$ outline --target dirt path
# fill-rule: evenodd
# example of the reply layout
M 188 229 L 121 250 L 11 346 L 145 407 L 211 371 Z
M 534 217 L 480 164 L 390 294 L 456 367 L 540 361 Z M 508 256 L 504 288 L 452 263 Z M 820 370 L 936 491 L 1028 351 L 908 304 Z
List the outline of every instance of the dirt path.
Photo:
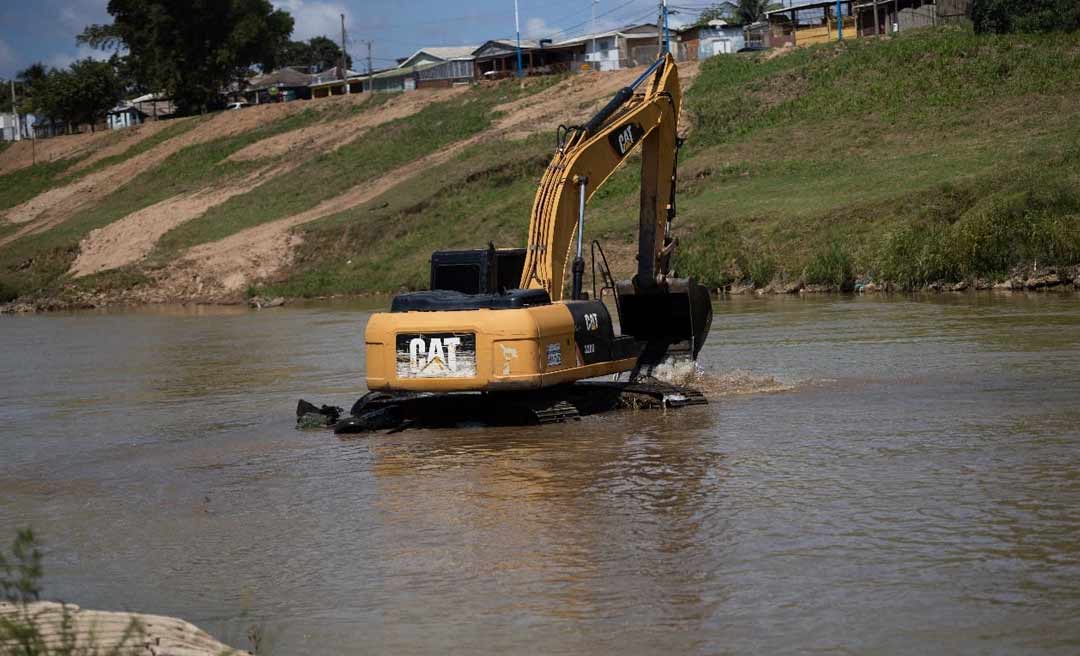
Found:
M 153 121 L 129 128 L 113 131 L 121 137 L 114 143 L 104 144 L 87 157 L 71 167 L 70 172 L 77 172 L 89 167 L 101 160 L 117 155 L 121 155 L 144 140 L 153 136 L 165 129 L 178 123 L 193 119 L 178 119 L 167 121 Z
M 309 105 L 303 102 L 293 102 L 254 107 L 238 112 L 221 112 L 203 121 L 194 128 L 143 153 L 87 175 L 72 184 L 47 191 L 7 211 L 2 218 L 12 223 L 25 225 L 14 233 L 0 240 L 1 247 L 23 236 L 44 231 L 65 220 L 90 203 L 97 202 L 116 189 L 119 184 L 132 179 L 142 172 L 154 168 L 171 155 L 183 148 L 251 130 L 263 123 L 278 120 L 306 109 Z
M 229 161 L 247 161 L 299 152 L 313 151 L 317 154 L 326 150 L 333 150 L 353 140 L 359 132 L 387 122 L 412 115 L 432 103 L 447 100 L 466 91 L 468 87 L 457 87 L 452 89 L 413 92 L 393 96 L 382 105 L 346 118 L 313 125 L 277 135 L 250 145 L 229 156 Z
M 345 144 L 373 127 L 416 113 L 431 103 L 441 101 L 460 94 L 465 88 L 451 89 L 396 96 L 371 111 L 362 112 L 344 119 L 321 123 L 273 136 L 250 145 L 230 156 L 230 160 L 249 161 L 295 153 L 283 165 L 262 169 L 238 182 L 171 198 L 141 210 L 88 234 L 80 243 L 80 253 L 69 272 L 75 278 L 134 263 L 148 255 L 161 237 L 173 228 L 201 216 L 211 208 L 236 196 L 247 192 L 275 177 L 288 174 L 309 158 Z
M 32 165 L 35 161 L 39 163 L 74 157 L 99 147 L 107 147 L 115 142 L 127 143 L 126 135 L 119 134 L 122 131 L 103 130 L 93 133 L 57 136 L 48 139 L 26 140 L 12 144 L 0 153 L 0 175 L 4 175 Z
M 181 299 L 197 299 L 209 301 L 233 301 L 250 282 L 270 276 L 291 262 L 292 252 L 302 239 L 291 231 L 299 226 L 357 206 L 376 198 L 400 183 L 450 159 L 477 139 L 462 141 L 391 171 L 372 181 L 365 182 L 302 213 L 244 230 L 221 240 L 195 246 L 168 267 L 159 277 L 149 300 L 158 301 Z
M 496 139 L 517 139 L 531 134 L 550 130 L 559 123 L 583 121 L 590 116 L 620 88 L 632 82 L 640 73 L 641 69 L 576 76 L 538 94 L 499 106 L 496 111 L 506 112 L 488 131 L 453 144 L 441 150 L 386 173 L 375 180 L 364 182 L 302 213 L 247 229 L 221 240 L 194 247 L 169 266 L 157 280 L 156 290 L 150 292 L 156 301 L 195 298 L 210 301 L 234 300 L 251 282 L 269 277 L 290 264 L 293 250 L 302 239 L 292 231 L 299 226 L 356 207 L 377 197 L 397 185 L 449 160 L 473 144 Z M 684 86 L 697 75 L 697 65 L 679 67 Z
M 204 189 L 194 193 L 173 197 L 147 207 L 107 226 L 91 231 L 80 243 L 80 252 L 69 272 L 74 277 L 81 277 L 124 266 L 139 261 L 149 254 L 162 236 L 174 227 L 203 214 L 210 208 L 247 191 L 265 177 L 276 175 L 276 171 L 268 175 L 266 168 L 244 178 L 242 182 L 217 188 Z

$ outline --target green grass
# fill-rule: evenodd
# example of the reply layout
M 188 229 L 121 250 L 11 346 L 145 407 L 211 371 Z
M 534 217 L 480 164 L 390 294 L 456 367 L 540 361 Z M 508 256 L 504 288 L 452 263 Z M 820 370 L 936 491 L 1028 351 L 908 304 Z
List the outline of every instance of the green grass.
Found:
M 118 154 L 103 158 L 65 178 L 59 181 L 58 185 L 69 184 L 84 176 L 146 152 L 164 142 L 188 132 L 199 124 L 202 119 L 196 118 L 171 119 L 168 125 L 153 135 L 143 139 Z
M 73 166 L 84 159 L 86 155 L 40 163 L 14 171 L 0 177 L 0 210 L 6 210 L 30 199 L 39 194 L 52 188 L 70 184 L 91 173 L 144 152 L 165 141 L 189 130 L 197 124 L 196 119 L 182 119 L 176 121 L 156 134 L 133 145 L 122 153 L 98 160 L 91 165 L 76 171 L 69 171 Z
M 0 211 L 14 207 L 58 185 L 58 180 L 66 170 L 79 161 L 81 157 L 44 162 L 31 166 L 18 169 L 7 174 L 0 176 Z
M 469 147 L 456 158 L 424 174 L 422 186 L 414 180 L 404 182 L 374 201 L 304 226 L 294 268 L 287 280 L 272 282 L 251 291 L 258 294 L 309 297 L 338 293 L 361 293 L 426 288 L 431 251 L 447 248 L 483 248 L 490 241 L 505 248 L 524 245 L 533 192 L 549 158 L 550 138 L 544 135 L 510 143 L 496 142 Z
M 766 60 L 759 56 L 710 58 L 687 95 L 686 107 L 695 124 L 680 169 L 677 271 L 718 287 L 740 281 L 762 288 L 777 278 L 847 289 L 860 274 L 914 286 L 937 280 L 997 275 L 1022 261 L 1069 264 L 1080 261 L 1072 196 L 1080 166 L 1080 118 L 1073 99 L 1080 90 L 1080 37 L 1073 35 L 986 37 L 955 29 L 916 31 L 895 39 L 821 46 Z M 404 185 L 358 209 L 306 227 L 294 269 L 259 292 L 299 296 L 386 291 L 425 286 L 430 251 L 451 247 L 482 247 L 489 238 L 504 246 L 524 243 L 529 207 L 551 143 L 540 139 L 471 151 L 448 166 L 459 173 L 434 172 L 420 185 Z M 632 158 L 590 201 L 586 236 L 607 242 L 618 274 L 632 270 L 639 183 L 638 158 Z M 467 178 L 475 170 L 498 171 L 498 176 Z

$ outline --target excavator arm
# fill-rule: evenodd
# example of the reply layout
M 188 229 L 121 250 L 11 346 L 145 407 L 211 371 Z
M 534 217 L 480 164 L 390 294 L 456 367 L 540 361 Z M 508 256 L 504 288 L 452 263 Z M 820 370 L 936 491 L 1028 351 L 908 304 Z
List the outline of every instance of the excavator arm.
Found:
M 646 287 L 654 285 L 658 274 L 666 275 L 668 225 L 671 218 L 677 141 L 677 125 L 681 100 L 681 93 L 676 65 L 670 54 L 666 54 L 631 85 L 619 91 L 615 98 L 584 126 L 569 128 L 542 179 L 533 203 L 525 264 L 520 287 L 547 290 L 554 301 L 562 299 L 566 264 L 570 259 L 585 204 L 636 148 L 642 149 L 637 286 Z

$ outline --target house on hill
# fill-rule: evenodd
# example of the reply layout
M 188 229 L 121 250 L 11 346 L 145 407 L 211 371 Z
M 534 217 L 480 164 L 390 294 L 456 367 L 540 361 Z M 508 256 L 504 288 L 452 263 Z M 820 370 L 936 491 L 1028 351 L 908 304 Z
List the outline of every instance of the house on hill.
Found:
M 735 53 L 747 45 L 743 26 L 736 24 L 730 24 L 723 20 L 717 19 L 709 22 L 705 25 L 696 25 L 684 28 L 677 32 L 680 59 L 695 61 L 706 59 L 715 55 Z
M 290 67 L 286 67 L 252 78 L 243 92 L 245 99 L 252 104 L 259 104 L 311 98 L 311 85 L 314 78 L 325 73 L 312 75 Z
M 524 38 L 521 42 L 521 60 L 524 75 L 539 75 L 573 71 L 575 62 L 584 58 L 584 48 L 580 43 L 554 44 L 549 40 L 538 41 Z M 488 40 L 473 52 L 475 64 L 475 78 L 480 79 L 494 79 L 514 76 L 517 72 L 517 40 Z
M 121 129 L 141 124 L 149 120 L 157 120 L 172 117 L 176 112 L 176 105 L 161 93 L 148 93 L 130 100 L 120 102 L 106 114 L 106 123 L 109 129 Z
M 440 88 L 470 82 L 475 78 L 474 67 L 474 52 L 479 46 L 473 45 L 465 46 L 431 47 L 422 48 L 403 61 L 397 68 L 402 71 L 415 73 L 413 79 L 416 88 Z
M 556 47 L 567 48 L 579 44 L 584 52 L 583 63 L 593 70 L 608 71 L 651 64 L 657 59 L 659 52 L 659 33 L 655 24 L 637 24 L 580 37 L 555 44 Z
M 768 23 L 767 45 L 771 47 L 789 47 L 810 45 L 838 40 L 842 34 L 844 38 L 854 38 L 858 37 L 857 13 L 856 4 L 860 4 L 858 0 L 813 0 L 764 12 Z M 840 9 L 839 19 L 836 14 L 838 5 Z

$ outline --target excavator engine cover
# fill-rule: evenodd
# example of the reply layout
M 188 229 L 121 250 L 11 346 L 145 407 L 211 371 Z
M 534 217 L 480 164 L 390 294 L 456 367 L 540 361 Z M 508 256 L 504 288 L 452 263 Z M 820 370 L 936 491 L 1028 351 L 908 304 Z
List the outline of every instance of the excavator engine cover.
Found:
M 670 278 L 663 283 L 648 287 L 636 286 L 631 280 L 619 281 L 617 285 L 619 315 L 622 334 L 632 336 L 637 340 L 646 344 L 643 358 L 647 360 L 647 364 L 657 364 L 670 351 L 687 352 L 696 360 L 711 327 L 713 313 L 709 291 L 692 278 Z

